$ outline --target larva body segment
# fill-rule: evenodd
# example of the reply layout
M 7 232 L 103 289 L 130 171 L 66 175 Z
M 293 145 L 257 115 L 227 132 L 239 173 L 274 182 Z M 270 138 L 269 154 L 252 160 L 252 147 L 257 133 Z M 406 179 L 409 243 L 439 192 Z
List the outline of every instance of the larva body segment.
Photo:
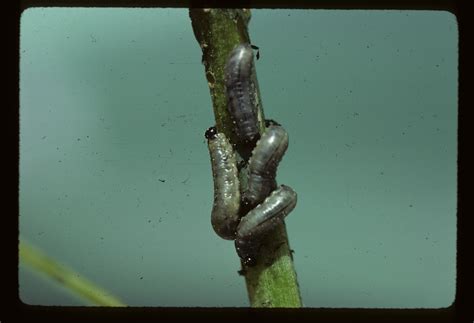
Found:
M 249 160 L 248 171 L 249 172 L 247 189 L 243 195 L 243 201 L 246 207 L 250 208 L 262 202 L 277 186 L 276 179 L 276 173 L 278 165 L 286 151 L 288 147 L 289 138 L 287 133 L 284 128 L 275 124 L 268 126 L 256 145 Z
M 208 147 L 210 154 L 214 186 L 214 201 L 211 216 L 211 223 L 215 232 L 224 239 L 233 240 L 236 234 L 236 228 L 239 223 L 240 195 L 240 186 L 238 176 L 237 165 L 235 155 L 232 146 L 226 136 L 222 133 L 217 133 L 216 128 L 212 127 L 207 130 L 205 135 L 208 141 Z
M 237 233 L 235 241 L 236 251 L 245 264 L 249 266 L 255 265 L 256 261 L 256 257 L 260 248 L 262 240 L 278 225 L 282 223 L 283 219 L 295 208 L 297 201 L 297 193 L 287 185 L 281 185 L 268 196 L 264 201 L 249 212 L 241 220 L 237 228 Z
M 233 123 L 233 130 L 236 136 L 236 145 L 246 145 L 252 143 L 257 140 L 259 136 L 258 111 L 257 107 L 258 105 L 256 93 L 256 85 L 253 79 L 252 74 L 254 68 L 253 51 L 250 44 L 243 43 L 239 45 L 231 52 L 224 68 L 226 93 L 228 102 L 227 107 Z

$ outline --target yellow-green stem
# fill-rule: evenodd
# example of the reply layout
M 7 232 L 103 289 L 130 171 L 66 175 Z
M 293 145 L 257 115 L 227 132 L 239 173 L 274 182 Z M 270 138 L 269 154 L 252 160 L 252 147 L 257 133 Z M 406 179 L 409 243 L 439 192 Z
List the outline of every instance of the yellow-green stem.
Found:
M 87 301 L 93 305 L 115 307 L 124 307 L 126 305 L 112 295 L 72 270 L 60 264 L 45 254 L 37 248 L 20 239 L 19 250 L 19 254 L 20 262 L 24 264 L 54 280 L 72 293 Z

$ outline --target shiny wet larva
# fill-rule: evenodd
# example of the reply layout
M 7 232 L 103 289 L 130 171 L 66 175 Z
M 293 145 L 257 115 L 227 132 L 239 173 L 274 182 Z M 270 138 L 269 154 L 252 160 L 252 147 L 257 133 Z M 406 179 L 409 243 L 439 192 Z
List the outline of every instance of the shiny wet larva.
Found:
M 260 249 L 262 240 L 277 226 L 282 223 L 284 218 L 295 208 L 297 201 L 297 193 L 287 185 L 281 185 L 268 196 L 264 201 L 249 212 L 242 218 L 237 228 L 237 235 L 235 241 L 236 250 L 239 256 L 245 265 L 252 266 L 256 264 L 256 258 Z
M 252 72 L 254 68 L 253 51 L 251 45 L 244 43 L 237 46 L 230 54 L 225 66 L 225 84 L 227 99 L 227 107 L 233 123 L 233 130 L 236 136 L 237 145 L 244 145 L 255 142 L 259 136 L 258 104 L 256 93 L 256 85 L 252 76 Z
M 276 174 L 277 168 L 288 147 L 289 138 L 287 133 L 284 128 L 274 123 L 270 124 L 269 125 L 257 143 L 250 158 L 248 168 L 248 186 L 243 195 L 243 201 L 247 208 L 251 208 L 256 205 L 262 202 L 277 186 L 276 179 Z
M 211 216 L 211 221 L 214 231 L 221 237 L 225 239 L 231 240 L 235 238 L 236 228 L 239 222 L 240 196 L 240 191 L 236 159 L 232 146 L 229 141 L 223 133 L 217 133 L 216 127 L 211 127 L 206 131 L 205 136 L 208 142 L 208 147 L 210 155 L 214 186 L 214 201 Z

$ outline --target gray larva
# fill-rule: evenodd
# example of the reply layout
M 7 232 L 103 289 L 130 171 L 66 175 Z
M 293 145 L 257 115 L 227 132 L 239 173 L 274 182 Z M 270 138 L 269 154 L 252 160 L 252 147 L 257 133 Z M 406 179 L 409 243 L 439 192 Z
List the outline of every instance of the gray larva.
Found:
M 283 222 L 284 217 L 290 213 L 295 208 L 297 201 L 297 196 L 296 192 L 286 185 L 281 185 L 268 196 L 264 201 L 249 212 L 241 220 L 237 228 L 237 235 L 235 241 L 236 250 L 239 256 L 245 265 L 251 266 L 256 264 L 256 257 L 261 246 L 261 242 L 267 234 L 271 232 L 275 227 Z
M 252 76 L 252 70 L 254 67 L 252 46 L 249 44 L 240 44 L 231 52 L 225 66 L 225 84 L 227 97 L 228 101 L 227 106 L 230 115 L 234 126 L 234 132 L 236 136 L 236 145 L 246 145 L 253 142 L 258 139 L 259 133 L 257 101 L 255 85 Z
M 288 135 L 284 128 L 274 123 L 268 123 L 269 125 L 257 143 L 252 153 L 248 166 L 248 178 L 247 189 L 243 195 L 243 201 L 246 208 L 251 208 L 264 200 L 277 186 L 276 179 L 276 173 L 277 167 L 288 147 Z
M 237 167 L 235 156 L 232 146 L 224 134 L 217 132 L 215 127 L 211 127 L 206 131 L 205 136 L 208 141 L 208 146 L 210 154 L 214 186 L 214 201 L 211 216 L 211 222 L 214 230 L 220 237 L 230 240 L 234 239 L 236 234 L 236 228 L 239 222 L 240 196 L 239 183 Z

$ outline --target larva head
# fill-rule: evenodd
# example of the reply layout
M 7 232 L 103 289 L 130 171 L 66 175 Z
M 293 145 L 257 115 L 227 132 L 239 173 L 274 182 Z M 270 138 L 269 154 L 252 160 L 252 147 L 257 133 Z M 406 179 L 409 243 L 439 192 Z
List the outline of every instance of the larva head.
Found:
M 217 133 L 217 129 L 214 125 L 213 127 L 208 128 L 205 133 L 205 137 L 207 140 L 211 140 L 216 138 L 218 131 Z
M 265 126 L 268 127 L 273 126 L 271 125 L 277 126 L 281 126 L 281 124 L 280 124 L 274 120 L 272 119 L 266 119 L 265 122 Z
M 260 248 L 260 244 L 258 241 L 254 241 L 250 239 L 241 239 L 237 237 L 234 242 L 237 253 L 241 259 L 242 263 L 246 266 L 251 267 L 255 266 L 257 263 L 257 255 Z
M 256 263 L 256 258 L 249 256 L 248 256 L 243 259 L 242 258 L 242 263 L 243 262 L 245 266 L 252 267 L 254 267 L 255 266 L 257 262 Z

